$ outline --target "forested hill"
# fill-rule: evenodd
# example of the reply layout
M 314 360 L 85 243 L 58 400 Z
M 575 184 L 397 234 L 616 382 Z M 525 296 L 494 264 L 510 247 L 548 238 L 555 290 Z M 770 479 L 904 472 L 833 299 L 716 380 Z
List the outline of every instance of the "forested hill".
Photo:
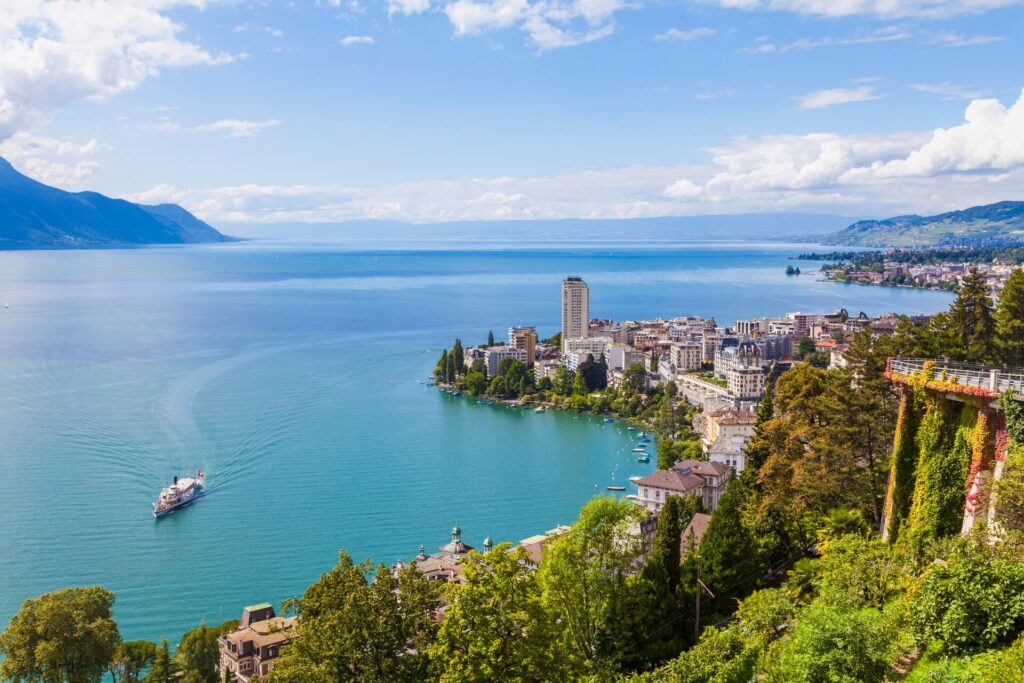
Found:
M 112 198 L 93 192 L 72 193 L 43 184 L 20 173 L 4 159 L 0 157 L 0 249 L 60 249 L 135 246 L 139 245 L 220 242 L 232 240 L 178 205 L 168 204 L 149 206 Z
M 1024 244 L 1024 201 L 1004 201 L 931 216 L 906 215 L 880 220 L 867 220 L 859 221 L 828 237 L 824 242 L 829 244 L 874 247 L 920 247 L 942 245 L 973 245 L 1017 243 Z

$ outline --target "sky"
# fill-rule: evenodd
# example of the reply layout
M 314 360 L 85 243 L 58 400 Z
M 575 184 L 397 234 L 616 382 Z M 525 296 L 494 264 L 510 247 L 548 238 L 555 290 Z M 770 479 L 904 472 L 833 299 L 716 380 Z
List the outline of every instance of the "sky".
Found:
M 928 214 L 1024 196 L 1024 0 L 321 0 L 270 2 L 199 0 L 5 0 L 0 7 L 0 154 L 27 175 L 68 190 L 88 189 L 147 203 L 178 202 L 209 222 L 327 222 L 371 218 L 426 222 L 473 219 L 604 218 L 794 211 L 880 217 L 910 212 Z

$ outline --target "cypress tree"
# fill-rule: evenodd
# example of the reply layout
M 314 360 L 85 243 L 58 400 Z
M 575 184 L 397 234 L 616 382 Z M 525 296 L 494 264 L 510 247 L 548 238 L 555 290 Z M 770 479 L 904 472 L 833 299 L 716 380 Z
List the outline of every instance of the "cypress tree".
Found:
M 708 602 L 707 616 L 724 616 L 730 613 L 735 606 L 737 597 L 745 596 L 757 584 L 761 570 L 754 552 L 755 540 L 743 523 L 741 508 L 746 494 L 745 479 L 733 479 L 720 500 L 697 550 L 702 564 L 704 582 L 716 596 Z M 709 620 L 701 623 L 714 623 Z
M 457 375 L 461 375 L 465 373 L 464 350 L 460 339 L 456 339 L 451 354 L 454 364 L 454 370 Z
M 1024 269 L 1017 268 L 1010 275 L 1000 296 L 999 303 L 995 313 L 996 337 L 1000 360 L 1005 364 L 1018 367 L 1024 367 Z
M 456 377 L 456 368 L 454 354 L 454 350 L 446 355 L 445 373 L 447 384 L 454 384 Z
M 972 267 L 962 280 L 957 298 L 951 306 L 949 313 L 949 321 L 951 329 L 956 336 L 956 348 L 950 349 L 950 355 L 960 360 L 975 362 L 989 362 L 994 355 L 995 322 L 993 318 L 992 303 L 984 276 L 976 267 Z
M 494 334 L 493 336 L 493 331 L 489 330 L 488 334 L 487 343 L 488 346 L 493 346 L 495 343 Z

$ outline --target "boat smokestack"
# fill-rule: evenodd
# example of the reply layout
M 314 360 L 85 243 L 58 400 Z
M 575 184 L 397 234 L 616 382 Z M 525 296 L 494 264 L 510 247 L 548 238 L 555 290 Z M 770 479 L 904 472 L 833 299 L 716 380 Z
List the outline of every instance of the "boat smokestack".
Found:
M 172 483 L 177 484 L 178 482 L 178 477 L 176 476 L 174 476 L 174 482 Z

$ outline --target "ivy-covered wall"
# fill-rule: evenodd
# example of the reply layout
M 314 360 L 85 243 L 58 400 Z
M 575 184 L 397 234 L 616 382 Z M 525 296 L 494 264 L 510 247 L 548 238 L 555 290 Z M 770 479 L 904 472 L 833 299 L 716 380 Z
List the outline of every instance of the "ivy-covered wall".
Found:
M 915 439 L 920 418 L 920 407 L 913 391 L 905 388 L 902 392 L 895 434 L 890 474 L 890 481 L 887 492 L 885 515 L 885 535 L 893 540 L 898 536 L 910 511 L 912 494 L 914 489 L 914 477 L 918 456 L 918 450 Z
M 907 543 L 919 550 L 930 541 L 959 532 L 961 528 L 972 449 L 973 432 L 977 419 L 977 410 L 971 405 L 949 401 L 929 391 L 924 397 L 925 411 L 915 438 L 918 454 L 911 504 L 904 533 Z

